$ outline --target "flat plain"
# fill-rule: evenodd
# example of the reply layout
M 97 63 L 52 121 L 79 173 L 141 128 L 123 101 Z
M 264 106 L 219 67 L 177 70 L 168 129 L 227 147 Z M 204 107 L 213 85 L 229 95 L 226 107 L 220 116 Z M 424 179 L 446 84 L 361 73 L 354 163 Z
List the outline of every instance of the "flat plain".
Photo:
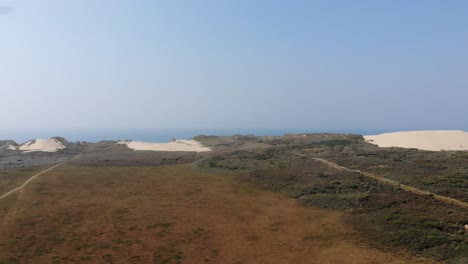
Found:
M 248 182 L 243 178 L 193 170 L 189 164 L 138 167 L 112 166 L 86 166 L 73 164 L 60 167 L 37 178 L 22 190 L 7 198 L 0 201 L 0 263 L 321 263 L 427 263 L 427 259 L 417 259 L 404 253 L 387 253 L 356 242 L 356 233 L 341 219 L 345 213 L 303 206 L 295 200 L 284 195 L 264 190 Z

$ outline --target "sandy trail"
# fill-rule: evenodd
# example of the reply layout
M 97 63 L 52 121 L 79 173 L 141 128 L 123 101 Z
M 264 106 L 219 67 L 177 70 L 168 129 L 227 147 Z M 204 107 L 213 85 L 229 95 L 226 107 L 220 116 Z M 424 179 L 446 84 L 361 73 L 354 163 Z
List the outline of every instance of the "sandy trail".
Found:
M 468 208 L 468 203 L 462 201 L 457 199 L 436 194 L 407 185 L 401 183 L 369 172 L 364 172 L 360 170 L 349 169 L 349 168 L 342 166 L 328 160 L 322 158 L 310 157 L 313 159 L 321 162 L 329 166 L 338 170 L 344 170 L 358 173 L 369 178 L 371 178 L 383 183 L 401 188 L 401 189 L 420 195 L 433 195 L 434 198 L 440 201 L 451 204 L 459 206 L 464 208 Z M 307 157 L 306 155 L 295 153 L 297 155 L 303 157 Z
M 49 168 L 34 175 L 27 180 L 20 186 L 0 196 L 0 199 L 3 199 L 16 192 L 22 189 L 30 182 L 39 176 L 56 168 L 68 162 L 77 158 L 83 154 L 80 154 L 68 160 L 61 163 L 55 165 Z

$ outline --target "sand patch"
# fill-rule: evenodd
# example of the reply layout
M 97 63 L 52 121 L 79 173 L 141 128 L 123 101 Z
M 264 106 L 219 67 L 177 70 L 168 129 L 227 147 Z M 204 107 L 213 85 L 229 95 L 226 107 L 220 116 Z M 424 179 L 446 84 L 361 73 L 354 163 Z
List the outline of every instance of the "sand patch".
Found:
M 364 136 L 365 140 L 380 147 L 392 147 L 415 148 L 423 150 L 437 151 L 446 150 L 468 151 L 468 132 L 460 131 L 442 130 L 440 131 L 410 131 L 389 133 L 385 133 L 378 135 L 370 135 Z
M 126 140 L 128 141 L 119 141 L 118 144 L 126 145 L 129 148 L 133 150 L 161 151 L 179 151 L 200 152 L 211 151 L 211 148 L 205 147 L 197 141 L 193 140 L 176 140 L 166 143 L 153 143 L 138 141 L 132 141 Z

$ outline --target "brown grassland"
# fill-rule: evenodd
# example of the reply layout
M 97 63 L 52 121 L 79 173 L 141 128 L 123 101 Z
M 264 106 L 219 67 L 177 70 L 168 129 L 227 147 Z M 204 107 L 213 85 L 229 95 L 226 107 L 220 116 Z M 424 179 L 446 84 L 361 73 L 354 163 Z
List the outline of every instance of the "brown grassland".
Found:
M 27 167 L 19 169 L 18 168 L 10 169 L 6 169 L 0 170 L 0 195 L 9 191 L 19 186 L 24 182 L 30 177 L 35 174 L 47 168 L 39 167 Z
M 343 220 L 343 216 L 349 213 L 303 206 L 298 201 L 283 194 L 266 191 L 240 177 L 193 170 L 189 164 L 183 165 L 134 167 L 66 165 L 42 175 L 18 192 L 0 201 L 0 263 L 258 263 L 427 263 L 428 259 L 417 259 L 404 253 L 386 253 L 356 242 L 358 234 Z M 7 184 L 0 182 L 0 190 L 5 191 Z M 22 175 L 29 171 L 16 170 Z

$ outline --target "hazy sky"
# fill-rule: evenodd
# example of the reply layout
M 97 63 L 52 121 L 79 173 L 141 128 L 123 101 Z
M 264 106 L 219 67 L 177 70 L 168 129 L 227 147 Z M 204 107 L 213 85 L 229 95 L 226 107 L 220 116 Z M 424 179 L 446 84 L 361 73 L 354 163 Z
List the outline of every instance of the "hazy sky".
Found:
M 154 129 L 162 128 L 265 129 L 287 128 L 317 130 L 384 131 L 426 129 L 468 129 L 468 1 L 403 0 L 399 1 L 279 1 L 241 0 L 129 1 L 0 0 L 0 130 L 31 129 Z

